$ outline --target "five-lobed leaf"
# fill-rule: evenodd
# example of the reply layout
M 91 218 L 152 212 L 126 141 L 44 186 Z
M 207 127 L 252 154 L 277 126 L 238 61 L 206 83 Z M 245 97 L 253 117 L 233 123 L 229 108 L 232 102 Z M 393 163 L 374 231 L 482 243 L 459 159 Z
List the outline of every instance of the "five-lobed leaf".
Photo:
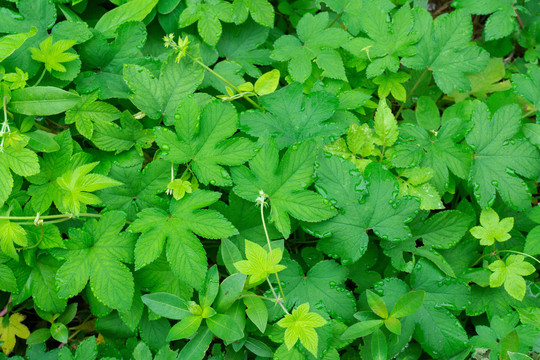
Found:
M 175 115 L 175 127 L 176 133 L 171 131 L 167 128 L 157 127 L 154 130 L 156 141 L 162 150 L 160 157 L 176 164 L 189 163 L 200 183 L 221 186 L 231 186 L 232 182 L 230 174 L 221 166 L 225 165 L 230 166 L 240 165 L 253 156 L 254 152 L 254 144 L 246 138 L 238 137 L 232 137 L 238 129 L 238 118 L 234 107 L 227 103 L 212 102 L 201 108 L 194 99 L 188 98 L 181 103 Z
M 315 222 L 325 220 L 335 215 L 335 210 L 330 203 L 319 195 L 306 189 L 313 181 L 313 169 L 316 147 L 314 143 L 307 141 L 292 147 L 279 159 L 279 153 L 275 143 L 272 139 L 267 139 L 258 152 L 249 162 L 250 168 L 243 166 L 235 167 L 231 169 L 234 184 L 233 191 L 239 196 L 249 201 L 255 202 L 262 192 L 267 197 L 271 207 L 270 220 L 286 239 L 291 234 L 291 223 L 290 216 L 302 221 Z
M 481 211 L 480 218 L 480 226 L 476 226 L 470 229 L 471 234 L 480 240 L 480 245 L 487 246 L 493 245 L 495 241 L 502 242 L 509 240 L 512 236 L 508 233 L 514 227 L 514 218 L 512 217 L 505 218 L 499 221 L 499 217 L 495 210 L 489 208 L 489 209 Z
M 505 261 L 501 260 L 497 260 L 489 265 L 489 269 L 493 272 L 490 276 L 489 283 L 491 287 L 498 287 L 504 284 L 505 289 L 509 295 L 521 301 L 524 298 L 526 290 L 526 283 L 523 276 L 528 276 L 536 271 L 535 267 L 531 264 L 523 260 L 526 258 L 521 255 L 510 255 Z
M 194 234 L 207 238 L 214 239 L 224 238 L 234 235 L 238 232 L 218 211 L 201 209 L 216 202 L 221 197 L 219 193 L 206 190 L 199 190 L 185 196 L 180 200 L 171 200 L 168 211 L 156 208 L 145 208 L 137 214 L 137 218 L 129 227 L 132 231 L 142 233 L 137 241 L 135 249 L 135 268 L 140 269 L 151 263 L 159 257 L 165 247 L 168 260 L 174 273 L 185 283 L 199 290 L 206 274 L 207 262 L 206 253 L 200 241 Z

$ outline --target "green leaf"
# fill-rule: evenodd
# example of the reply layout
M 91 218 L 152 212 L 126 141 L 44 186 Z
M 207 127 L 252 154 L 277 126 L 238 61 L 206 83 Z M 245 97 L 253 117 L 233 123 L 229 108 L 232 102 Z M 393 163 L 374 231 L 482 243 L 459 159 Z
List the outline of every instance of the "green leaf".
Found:
M 483 33 L 483 37 L 487 41 L 503 38 L 511 34 L 517 27 L 516 19 L 517 14 L 514 8 L 515 0 L 505 1 L 490 1 L 484 0 L 480 1 L 462 0 L 456 0 L 451 4 L 458 9 L 466 9 L 473 14 L 490 15 L 486 22 Z
M 242 164 L 254 155 L 254 144 L 246 138 L 238 137 L 230 138 L 238 130 L 238 118 L 234 107 L 227 103 L 212 102 L 201 109 L 192 98 L 183 101 L 175 115 L 175 125 L 176 133 L 171 131 L 167 128 L 155 127 L 154 131 L 157 143 L 162 150 L 160 156 L 164 159 L 176 164 L 189 163 L 199 181 L 204 184 L 210 184 L 220 186 L 229 186 L 233 184 L 229 174 L 221 165 L 233 166 Z
M 95 29 L 103 34 L 106 38 L 110 38 L 114 37 L 115 32 L 119 26 L 128 21 L 141 21 L 151 12 L 158 2 L 158 0 L 133 0 L 109 11 L 102 16 L 95 25 Z
M 193 360 L 198 359 L 203 359 L 207 350 L 209 346 L 212 341 L 213 336 L 211 331 L 206 327 L 202 327 L 192 339 L 183 347 L 177 358 Z
M 536 271 L 535 267 L 531 264 L 524 261 L 525 257 L 521 255 L 509 255 L 505 262 L 501 260 L 497 260 L 489 265 L 489 269 L 493 272 L 490 277 L 490 287 L 498 287 L 504 284 L 504 287 L 508 294 L 518 300 L 523 300 L 526 290 L 526 283 L 523 277 L 531 274 Z
M 246 281 L 246 276 L 243 274 L 234 274 L 222 280 L 224 281 L 220 285 L 218 294 L 214 302 L 214 307 L 216 311 L 221 313 L 226 312 L 231 305 L 240 297 Z
M 63 90 L 59 88 L 48 86 L 36 86 L 16 90 L 12 92 L 9 104 L 9 110 L 15 113 L 26 115 L 38 115 L 45 116 L 58 114 L 68 110 L 77 105 L 81 98 L 77 94 Z
M 399 130 L 399 139 L 393 149 L 392 162 L 394 166 L 401 167 L 412 167 L 417 166 L 428 167 L 434 170 L 434 176 L 430 181 L 435 187 L 439 194 L 443 194 L 448 189 L 450 180 L 450 172 L 463 180 L 468 176 L 470 167 L 473 159 L 473 154 L 470 148 L 464 144 L 459 143 L 463 136 L 460 129 L 462 125 L 462 121 L 458 117 L 443 124 L 435 137 L 430 136 L 426 130 L 417 125 L 411 124 L 401 124 Z
M 261 70 L 254 65 L 269 65 L 273 61 L 269 58 L 270 50 L 262 47 L 268 37 L 269 29 L 259 25 L 249 20 L 238 26 L 226 24 L 220 40 L 216 47 L 219 52 L 220 56 L 240 65 L 247 74 L 255 78 L 259 78 L 262 74 Z
M 67 342 L 69 334 L 69 331 L 65 325 L 61 323 L 54 323 L 52 324 L 51 325 L 50 332 L 52 337 L 59 342 L 63 343 Z
M 94 124 L 98 123 L 102 125 L 113 121 L 120 118 L 120 111 L 113 106 L 105 102 L 96 101 L 98 96 L 96 92 L 91 94 L 82 96 L 79 104 L 67 111 L 65 119 L 66 124 L 76 123 L 77 130 L 85 137 L 91 139 L 94 132 Z
M 185 196 L 180 201 L 172 200 L 168 212 L 157 208 L 150 208 L 144 209 L 137 214 L 138 218 L 129 226 L 132 231 L 142 233 L 137 242 L 135 249 L 135 268 L 140 269 L 156 260 L 162 252 L 167 239 L 166 250 L 167 258 L 174 273 L 184 282 L 199 290 L 206 274 L 207 263 L 205 251 L 200 241 L 194 234 L 207 238 L 216 239 L 228 237 L 237 233 L 236 229 L 218 212 L 211 210 L 202 210 L 202 208 L 216 202 L 221 194 L 205 190 L 199 190 Z
M 525 243 L 524 252 L 530 255 L 535 256 L 539 254 L 540 254 L 540 226 L 536 226 L 538 227 L 533 228 L 527 235 Z
M 274 92 L 279 84 L 280 73 L 278 69 L 274 69 L 264 74 L 258 78 L 254 85 L 254 91 L 260 96 L 270 94 Z
M 92 192 L 106 188 L 120 185 L 120 182 L 99 174 L 88 174 L 99 164 L 96 162 L 79 166 L 72 170 L 69 170 L 56 179 L 58 185 L 61 192 L 60 196 L 61 200 L 61 204 L 57 204 L 62 212 L 67 213 L 71 213 L 78 217 L 82 206 L 90 204 L 94 205 L 98 204 L 102 201 L 95 195 Z
M 18 261 L 19 257 L 15 248 L 15 244 L 23 247 L 28 245 L 26 234 L 26 231 L 18 224 L 5 219 L 0 219 L 0 248 L 4 254 Z
M 111 167 L 108 175 L 111 179 L 124 182 L 117 187 L 100 190 L 98 194 L 106 206 L 106 210 L 120 210 L 126 212 L 128 221 L 133 221 L 136 217 L 137 213 L 146 208 L 156 208 L 167 209 L 167 201 L 157 195 L 165 191 L 170 178 L 170 164 L 162 160 L 157 159 L 148 164 L 141 170 L 142 162 L 139 162 L 135 165 L 124 163 L 114 163 Z
M 0 290 L 6 292 L 16 292 L 18 291 L 17 286 L 17 284 L 15 276 L 13 272 L 8 266 L 4 264 L 0 264 L 0 275 L 2 279 L 2 281 L 0 284 Z
M 21 176 L 30 176 L 38 173 L 40 169 L 36 154 L 30 150 L 25 148 L 20 148 L 12 146 L 2 148 L 4 149 L 0 153 L 0 204 L 2 204 L 6 201 L 12 190 L 13 186 L 13 178 L 11 172 Z
M 367 165 L 363 177 L 352 163 L 343 161 L 335 157 L 324 157 L 319 162 L 319 166 L 316 171 L 317 179 L 316 186 L 319 192 L 336 205 L 339 211 L 337 216 L 323 223 L 306 225 L 306 229 L 314 235 L 321 238 L 316 247 L 333 257 L 340 257 L 344 264 L 351 264 L 359 259 L 367 249 L 368 243 L 368 229 L 372 229 L 378 237 L 394 242 L 404 241 L 411 238 L 411 232 L 406 224 L 412 220 L 418 210 L 419 202 L 416 198 L 405 197 L 398 200 L 397 195 L 398 185 L 394 175 L 377 163 Z
M 422 38 L 416 45 L 416 54 L 402 59 L 402 64 L 416 70 L 429 70 L 433 72 L 433 76 L 437 85 L 443 92 L 448 94 L 455 89 L 462 92 L 471 90 L 471 84 L 465 73 L 476 73 L 482 71 L 487 65 L 489 58 L 488 53 L 476 45 L 469 44 L 472 36 L 473 27 L 470 15 L 467 11 L 457 10 L 445 16 L 438 17 L 433 21 L 430 14 L 425 11 L 421 10 L 416 12 L 416 21 L 420 23 L 418 31 L 424 34 Z
M 130 64 L 124 65 L 123 76 L 126 83 L 132 92 L 129 97 L 135 106 L 152 119 L 159 119 L 163 117 L 165 124 L 173 124 L 175 117 L 175 112 L 183 99 L 188 95 L 194 92 L 203 80 L 204 70 L 198 65 L 190 61 L 185 57 L 178 63 L 174 61 L 174 57 L 172 54 L 161 66 L 159 79 L 157 78 L 146 68 L 138 65 Z
M 380 319 L 376 320 L 368 320 L 359 322 L 351 326 L 342 334 L 342 338 L 346 340 L 351 340 L 359 338 L 364 337 L 373 333 L 378 328 L 383 325 L 383 320 Z
M 416 111 L 416 119 L 418 124 L 427 130 L 438 130 L 441 124 L 439 111 L 436 104 L 431 98 L 426 96 L 423 96 L 418 99 L 417 104 Z
M 274 9 L 268 0 L 234 0 L 232 7 L 233 7 L 233 19 L 236 24 L 243 23 L 247 18 L 249 12 L 253 20 L 262 25 L 268 27 L 272 27 L 274 23 Z
M 62 63 L 70 62 L 78 59 L 78 55 L 75 53 L 65 51 L 69 50 L 76 42 L 73 40 L 58 40 L 53 45 L 53 37 L 49 36 L 40 43 L 40 48 L 30 48 L 32 55 L 32 59 L 44 63 L 45 69 L 50 72 L 54 70 L 60 72 L 67 72 L 66 68 Z
M 284 259 L 282 263 L 288 267 L 280 273 L 280 280 L 284 283 L 283 288 L 287 307 L 291 309 L 294 305 L 302 304 L 307 302 L 313 306 L 318 306 L 325 310 L 333 317 L 348 320 L 352 319 L 356 306 L 354 298 L 351 295 L 344 287 L 343 283 L 345 282 L 348 272 L 346 268 L 333 261 L 323 261 L 310 268 L 306 275 L 298 263 L 291 260 Z
M 527 74 L 513 74 L 511 78 L 515 92 L 524 98 L 532 103 L 536 109 L 537 117 L 540 111 L 540 84 L 540 69 L 533 66 L 528 69 Z
M 388 350 L 386 337 L 382 331 L 378 329 L 376 329 L 371 338 L 371 348 L 372 358 L 375 360 L 387 360 L 387 352 Z
M 378 105 L 374 120 L 374 130 L 375 134 L 374 141 L 377 145 L 381 145 L 383 148 L 392 146 L 396 141 L 398 137 L 398 127 L 397 122 L 394 116 L 388 106 L 385 99 L 381 99 Z
M 241 114 L 240 118 L 241 130 L 253 136 L 262 137 L 267 133 L 273 137 L 279 149 L 307 140 L 323 138 L 325 143 L 329 142 L 331 137 L 340 135 L 345 132 L 348 125 L 333 121 L 332 118 L 338 106 L 338 99 L 324 92 L 315 92 L 304 96 L 301 83 L 294 83 L 260 99 L 261 104 L 267 111 L 249 110 Z
M 123 311 L 128 311 L 131 307 L 134 290 L 134 282 L 132 273 L 124 263 L 131 263 L 133 259 L 133 250 L 135 242 L 135 236 L 121 231 L 124 226 L 126 218 L 122 212 L 106 212 L 99 221 L 90 219 L 85 222 L 82 229 L 71 228 L 69 232 L 70 241 L 66 244 L 67 250 L 58 250 L 66 260 L 56 275 L 56 283 L 58 294 L 61 298 L 69 298 L 79 294 L 90 279 L 90 288 L 99 301 L 108 306 Z
M 127 64 L 138 64 L 142 65 L 145 63 L 141 49 L 146 41 L 147 33 L 144 24 L 140 22 L 126 22 L 117 29 L 117 35 L 114 41 L 110 43 L 102 36 L 97 35 L 79 47 L 79 52 L 82 60 L 86 66 L 95 71 L 86 71 L 80 74 L 75 81 L 79 92 L 86 93 L 97 91 L 100 99 L 106 99 L 114 97 L 127 98 L 129 94 L 129 89 L 122 77 L 123 67 Z
M 175 295 L 162 292 L 154 293 L 143 295 L 141 298 L 144 304 L 156 314 L 171 319 L 180 320 L 192 315 L 188 310 L 188 306 L 185 300 Z
M 413 14 L 409 5 L 403 6 L 394 13 L 391 22 L 387 21 L 388 14 L 377 6 L 375 2 L 366 2 L 362 8 L 362 12 L 360 16 L 362 27 L 370 38 L 357 37 L 345 45 L 344 48 L 360 58 L 369 59 L 370 63 L 367 67 L 366 74 L 368 78 L 372 78 L 381 75 L 387 70 L 394 73 L 398 71 L 400 64 L 400 57 L 405 57 L 414 55 L 416 51 L 413 45 L 418 42 L 421 34 L 413 28 L 414 23 Z
M 468 305 L 470 301 L 470 291 L 467 285 L 461 281 L 443 276 L 435 266 L 425 260 L 420 260 L 415 267 L 411 275 L 411 287 L 416 291 L 425 290 L 424 302 L 416 312 L 402 319 L 402 332 L 395 347 L 400 349 L 404 344 L 408 343 L 411 336 L 422 345 L 423 350 L 433 357 L 449 357 L 458 353 L 467 347 L 468 343 L 467 334 L 461 324 L 450 310 L 457 313 Z M 386 303 L 392 306 L 400 297 L 409 292 L 407 285 L 400 280 L 388 278 L 375 286 L 375 290 L 381 294 Z
M 8 35 L 0 39 L 0 62 L 3 61 L 20 47 L 22 46 L 27 39 L 33 37 L 37 33 L 37 29 L 35 27 L 31 27 L 30 31 L 26 33 L 20 33 L 12 35 Z
M 272 251 L 266 251 L 259 245 L 247 240 L 245 242 L 245 251 L 247 260 L 242 260 L 238 262 L 234 263 L 234 265 L 241 273 L 249 276 L 246 286 L 253 287 L 265 281 L 268 276 L 283 270 L 285 266 L 279 264 L 282 258 L 282 252 L 280 248 L 272 249 Z
M 246 313 L 248 317 L 257 327 L 263 334 L 267 326 L 268 318 L 268 312 L 267 308 L 262 299 L 254 297 L 246 297 L 242 299 L 246 307 Z
M 115 151 L 118 153 L 129 150 L 134 147 L 140 153 L 145 149 L 149 148 L 155 140 L 151 129 L 144 129 L 142 124 L 129 113 L 125 111 L 120 116 L 121 127 L 111 122 L 102 122 L 93 124 L 95 130 L 92 137 L 92 142 L 100 149 L 106 151 Z
M 384 319 L 388 318 L 388 311 L 386 305 L 380 296 L 376 294 L 369 290 L 366 290 L 366 295 L 368 304 L 371 309 L 375 314 Z
M 225 341 L 235 341 L 240 339 L 245 336 L 243 330 L 235 319 L 229 315 L 219 314 L 215 315 L 206 319 L 206 323 L 211 332 L 216 336 L 221 339 Z
M 191 315 L 184 318 L 179 322 L 172 327 L 169 332 L 167 336 L 167 341 L 172 341 L 182 339 L 189 337 L 195 333 L 199 328 L 203 319 L 200 315 Z
M 385 73 L 378 76 L 373 79 L 373 83 L 379 85 L 378 94 L 380 98 L 385 98 L 391 93 L 394 98 L 399 101 L 405 102 L 407 93 L 406 90 L 402 84 L 409 80 L 410 76 L 409 74 L 403 72 L 399 72 L 395 73 L 389 72 L 391 73 Z
M 197 0 L 187 0 L 186 2 L 187 8 L 180 14 L 179 23 L 179 27 L 183 28 L 197 22 L 197 26 L 198 32 L 202 39 L 210 46 L 215 46 L 219 40 L 222 32 L 222 28 L 221 21 L 226 22 L 233 22 L 233 5 L 223 0 L 205 0 L 201 1 Z
M 287 239 L 291 232 L 290 216 L 303 221 L 314 222 L 325 220 L 335 215 L 335 209 L 319 195 L 305 189 L 313 182 L 313 165 L 316 147 L 313 142 L 304 142 L 289 149 L 283 156 L 280 163 L 278 150 L 273 140 L 266 140 L 255 157 L 249 161 L 250 169 L 244 166 L 234 167 L 231 171 L 235 184 L 233 191 L 239 196 L 249 201 L 255 202 L 262 192 L 268 197 L 271 207 L 270 220 L 283 235 Z
M 323 317 L 318 314 L 313 312 L 309 312 L 309 303 L 305 303 L 300 305 L 289 314 L 285 315 L 284 318 L 278 321 L 277 325 L 286 329 L 284 337 L 286 346 L 290 350 L 296 343 L 300 339 L 301 344 L 311 353 L 316 357 L 317 355 L 318 342 L 319 338 L 317 333 L 314 329 L 324 325 L 328 322 Z
M 288 62 L 288 68 L 289 74 L 294 81 L 303 83 L 308 79 L 312 72 L 312 61 L 316 62 L 319 68 L 323 70 L 321 76 L 347 81 L 342 58 L 337 49 L 345 44 L 349 39 L 348 33 L 342 29 L 338 28 L 328 28 L 329 19 L 328 12 L 322 12 L 316 15 L 305 14 L 299 22 L 296 29 L 298 37 L 291 35 L 283 35 L 275 41 L 271 58 L 278 61 Z
M 499 217 L 495 210 L 489 208 L 489 209 L 481 211 L 480 222 L 481 226 L 476 226 L 470 229 L 471 234 L 480 240 L 480 245 L 487 246 L 493 245 L 495 241 L 502 242 L 509 240 L 512 236 L 508 233 L 512 230 L 514 223 L 514 218 L 508 217 L 499 221 Z
M 396 303 L 390 314 L 391 317 L 399 318 L 411 315 L 421 306 L 424 300 L 425 295 L 425 291 L 411 291 L 411 292 L 404 294 Z
M 475 157 L 470 171 L 469 178 L 473 187 L 475 198 L 483 209 L 488 208 L 493 204 L 497 191 L 505 203 L 512 208 L 522 210 L 531 207 L 531 194 L 526 184 L 519 176 L 526 178 L 536 179 L 540 171 L 540 151 L 522 137 L 514 137 L 521 127 L 521 111 L 517 105 L 509 105 L 502 107 L 491 117 L 486 105 L 479 107 L 474 111 L 472 121 L 474 126 L 471 132 L 466 137 L 467 142 L 475 151 Z

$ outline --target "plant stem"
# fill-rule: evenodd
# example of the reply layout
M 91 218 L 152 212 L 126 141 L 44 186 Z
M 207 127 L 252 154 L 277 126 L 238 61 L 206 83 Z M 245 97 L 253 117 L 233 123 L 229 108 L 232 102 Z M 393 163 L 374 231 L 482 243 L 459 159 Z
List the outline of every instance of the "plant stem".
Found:
M 273 254 L 271 244 L 269 237 L 269 236 L 265 222 L 264 213 L 264 203 L 260 205 L 261 213 L 261 218 L 264 230 L 267 243 L 269 249 L 270 255 L 272 258 L 272 264 L 273 262 Z M 280 291 L 281 295 L 285 301 L 285 297 L 277 271 L 274 274 L 276 277 Z
M 36 82 L 32 87 L 35 87 L 39 85 L 43 78 L 46 72 L 46 68 L 44 68 L 40 76 Z
M 287 309 L 286 309 L 282 303 L 282 302 L 276 293 L 268 277 L 266 279 L 273 294 L 275 298 L 275 301 L 279 304 L 282 309 L 286 314 L 290 314 Z
M 532 259 L 540 264 L 540 260 L 536 259 L 535 257 L 525 253 L 513 250 L 501 250 L 497 252 L 500 253 L 504 253 L 502 252 L 513 253 L 520 254 L 520 255 L 531 258 Z
M 340 19 L 344 12 L 342 10 L 342 12 L 338 14 L 334 20 L 330 23 L 331 24 L 327 26 L 327 29 L 330 28 Z
M 395 116 L 396 120 L 398 118 L 402 111 L 404 106 L 408 101 L 421 82 L 428 71 L 428 69 L 426 69 L 421 75 L 416 82 L 411 90 L 407 96 L 405 101 L 402 103 Z
M 242 92 L 233 84 L 232 83 L 209 67 L 200 60 L 189 54 L 187 54 L 193 61 L 218 78 L 233 89 L 238 93 Z M 244 97 L 244 100 L 245 99 L 249 102 L 255 107 L 260 110 L 264 110 L 264 108 L 252 100 L 252 99 L 248 97 Z

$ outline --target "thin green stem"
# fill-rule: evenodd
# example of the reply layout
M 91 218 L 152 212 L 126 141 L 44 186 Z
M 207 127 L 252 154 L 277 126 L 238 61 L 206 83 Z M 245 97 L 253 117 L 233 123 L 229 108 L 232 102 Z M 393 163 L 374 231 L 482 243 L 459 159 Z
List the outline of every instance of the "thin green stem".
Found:
M 40 76 L 36 82 L 32 87 L 35 87 L 39 85 L 43 78 L 46 72 L 46 68 L 44 68 Z
M 529 111 L 523 115 L 523 118 L 528 118 L 530 116 L 534 115 L 537 111 L 538 110 L 534 109 Z
M 286 309 L 282 303 L 281 299 L 278 296 L 274 289 L 274 288 L 271 283 L 268 277 L 266 279 L 273 294 L 275 298 L 275 302 L 277 302 L 285 313 L 288 314 L 290 314 L 287 309 Z
M 73 214 L 64 214 L 50 215 L 40 216 L 37 218 L 43 220 L 64 218 L 89 217 L 99 218 L 103 215 L 99 214 L 85 213 L 80 213 L 77 217 Z M 0 216 L 0 220 L 4 219 L 7 220 L 35 220 L 37 216 Z
M 411 90 L 407 96 L 405 101 L 402 103 L 395 116 L 396 120 L 398 118 L 402 111 L 405 105 L 408 101 L 423 79 L 428 72 L 428 69 L 426 69 L 421 75 L 416 82 Z
M 539 260 L 533 256 L 530 255 L 525 253 L 513 250 L 501 250 L 497 252 L 500 253 L 504 253 L 502 252 L 511 253 L 515 253 L 523 256 L 528 257 L 540 264 L 540 260 Z
M 211 73 L 222 81 L 238 93 L 241 93 L 240 89 L 218 73 L 216 72 L 205 64 L 200 60 L 193 56 L 189 54 L 187 54 L 193 61 L 202 67 L 207 71 Z M 245 99 L 258 109 L 263 110 L 265 109 L 248 97 L 244 97 L 244 99 Z
M 19 251 L 22 250 L 29 250 L 37 247 L 42 242 L 44 235 L 44 230 L 42 225 L 38 225 L 40 226 L 40 237 L 39 241 L 35 244 L 29 247 L 22 248 L 18 249 Z
M 270 255 L 272 258 L 272 264 L 273 262 L 273 255 L 271 243 L 269 237 L 269 236 L 265 222 L 264 213 L 264 203 L 262 203 L 260 207 L 261 211 L 261 218 L 264 230 L 267 243 L 269 249 Z M 277 271 L 274 274 L 276 277 L 280 291 L 281 295 L 285 301 L 285 297 Z

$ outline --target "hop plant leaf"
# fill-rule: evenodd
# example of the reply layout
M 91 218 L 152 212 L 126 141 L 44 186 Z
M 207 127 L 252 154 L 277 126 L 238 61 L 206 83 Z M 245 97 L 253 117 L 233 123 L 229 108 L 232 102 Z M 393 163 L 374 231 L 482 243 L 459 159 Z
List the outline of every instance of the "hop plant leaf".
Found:
M 297 342 L 299 338 L 301 343 L 310 353 L 312 353 L 316 358 L 319 338 L 315 329 L 326 324 L 328 322 L 320 315 L 313 312 L 309 312 L 309 303 L 305 303 L 300 305 L 289 314 L 288 314 L 276 324 L 286 329 L 284 338 L 286 346 L 290 350 Z
M 15 313 L 10 316 L 6 327 L 3 326 L 4 322 L 4 317 L 0 317 L 0 341 L 4 343 L 2 343 L 1 347 L 5 355 L 9 355 L 13 350 L 15 346 L 16 342 L 16 337 L 23 339 L 27 339 L 30 334 L 29 330 L 22 322 L 25 318 L 25 316 L 19 313 Z
M 50 72 L 54 70 L 61 72 L 65 72 L 67 71 L 63 63 L 65 63 L 78 59 L 78 55 L 74 53 L 66 52 L 69 49 L 77 42 L 74 40 L 59 40 L 53 43 L 53 37 L 50 36 L 41 42 L 39 49 L 35 48 L 30 48 L 32 55 L 32 59 L 44 63 L 46 70 Z
M 216 239 L 229 237 L 238 233 L 234 226 L 217 211 L 201 209 L 216 202 L 220 198 L 220 193 L 204 190 L 199 190 L 186 195 L 180 200 L 172 200 L 168 212 L 157 208 L 150 208 L 144 209 L 138 213 L 138 217 L 130 226 L 130 230 L 141 233 L 135 248 L 135 269 L 140 269 L 151 263 L 158 258 L 166 244 L 166 254 L 172 270 L 183 282 L 199 290 L 206 274 L 207 262 L 206 253 L 200 241 L 194 234 L 207 238 Z
M 176 133 L 171 131 L 167 128 L 159 127 L 154 128 L 157 143 L 162 150 L 161 157 L 175 164 L 189 163 L 199 181 L 204 184 L 211 184 L 219 186 L 231 186 L 232 182 L 230 175 L 221 165 L 233 166 L 242 164 L 254 154 L 254 145 L 250 140 L 240 137 L 231 137 L 238 130 L 238 117 L 232 105 L 227 103 L 212 102 L 201 109 L 194 99 L 187 99 L 181 105 L 175 115 L 175 125 Z
M 522 178 L 536 179 L 540 173 L 540 151 L 525 138 L 516 136 L 521 127 L 521 111 L 517 104 L 507 105 L 500 108 L 490 118 L 490 113 L 486 105 L 482 104 L 474 110 L 472 120 L 474 127 L 466 138 L 467 143 L 472 147 L 475 153 L 469 176 L 469 180 L 473 186 L 474 194 L 476 199 L 482 208 L 490 207 L 495 200 L 497 191 L 505 203 L 512 208 L 521 210 L 531 207 L 531 192 Z
M 99 174 L 88 174 L 99 164 L 96 162 L 79 166 L 73 170 L 69 170 L 56 180 L 62 193 L 61 198 L 60 210 L 65 213 L 69 212 L 77 216 L 80 212 L 83 206 L 93 204 L 91 205 L 99 204 L 101 201 L 98 196 L 92 193 L 92 192 L 114 186 L 122 185 L 122 183 Z
M 279 264 L 282 258 L 282 252 L 280 248 L 276 248 L 271 251 L 267 251 L 259 245 L 248 240 L 245 240 L 245 251 L 247 260 L 238 261 L 233 265 L 242 273 L 248 275 L 247 285 L 250 287 L 256 286 L 265 280 L 269 274 L 273 274 L 285 269 L 285 266 Z
M 514 227 L 514 218 L 512 217 L 505 218 L 499 221 L 499 216 L 494 210 L 490 208 L 486 210 L 482 210 L 480 217 L 480 222 L 481 226 L 476 226 L 470 229 L 471 234 L 476 238 L 480 239 L 480 244 L 486 246 L 494 245 L 495 241 L 502 242 L 509 240 L 512 236 L 508 233 Z
M 535 267 L 531 264 L 524 261 L 524 256 L 520 255 L 510 255 L 505 261 L 501 260 L 497 260 L 489 265 L 489 269 L 493 272 L 490 276 L 489 281 L 490 287 L 499 287 L 504 284 L 504 287 L 508 294 L 518 300 L 523 300 L 526 290 L 526 283 L 523 277 L 531 274 L 536 271 Z
M 235 167 L 231 169 L 235 185 L 233 191 L 239 196 L 249 201 L 255 202 L 260 195 L 261 190 L 268 199 L 271 207 L 270 220 L 286 239 L 291 234 L 291 225 L 290 216 L 306 222 L 317 222 L 330 218 L 336 214 L 335 210 L 330 203 L 319 195 L 306 189 L 313 181 L 313 169 L 316 147 L 313 142 L 304 142 L 289 149 L 279 162 L 279 153 L 274 140 L 267 139 L 255 157 L 249 162 L 250 169 L 244 166 Z
M 133 250 L 135 243 L 135 235 L 125 232 L 121 232 L 126 220 L 125 214 L 119 211 L 112 211 L 103 214 L 100 220 L 91 219 L 86 222 L 82 229 L 71 228 L 69 232 L 70 241 L 66 245 L 66 250 L 59 249 L 58 253 L 66 260 L 56 273 L 56 283 L 58 295 L 62 298 L 70 298 L 80 293 L 89 281 L 92 292 L 99 301 L 108 306 L 121 311 L 128 311 L 131 307 L 134 291 L 134 283 L 133 276 L 130 270 L 124 263 L 133 263 Z
M 14 245 L 16 244 L 20 246 L 28 246 L 27 233 L 23 227 L 16 223 L 5 219 L 0 219 L 0 248 L 3 253 L 8 256 L 14 259 L 18 260 L 18 255 Z
M 181 28 L 186 27 L 196 22 L 199 34 L 206 43 L 212 46 L 216 45 L 220 38 L 222 33 L 222 26 L 221 21 L 226 22 L 233 22 L 233 5 L 223 0 L 187 0 L 186 7 L 184 11 L 180 14 L 179 25 Z

